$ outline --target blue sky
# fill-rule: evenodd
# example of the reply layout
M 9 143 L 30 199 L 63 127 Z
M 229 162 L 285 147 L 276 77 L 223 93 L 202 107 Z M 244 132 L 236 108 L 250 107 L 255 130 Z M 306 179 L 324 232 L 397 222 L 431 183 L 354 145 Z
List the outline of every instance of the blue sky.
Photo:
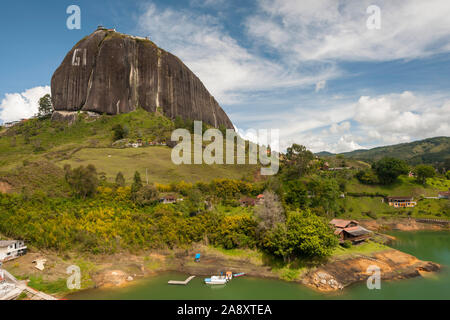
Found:
M 236 1 L 231 0 L 145 1 L 94 1 L 30 1 L 15 0 L 2 3 L 0 22 L 3 42 L 0 63 L 0 123 L 28 116 L 35 112 L 37 99 L 48 91 L 52 74 L 75 43 L 95 30 L 98 24 L 116 28 L 119 32 L 150 37 L 156 44 L 180 57 L 200 78 L 222 106 L 242 135 L 252 139 L 250 129 L 280 129 L 281 148 L 293 142 L 301 143 L 315 151 L 325 150 L 339 152 L 409 141 L 441 135 L 450 136 L 450 18 L 450 4 L 447 0 L 365 1 L 310 0 Z M 81 8 L 81 30 L 70 30 L 66 28 L 67 7 L 75 4 Z M 366 21 L 372 15 L 365 10 L 374 3 L 380 8 L 380 29 L 368 29 Z

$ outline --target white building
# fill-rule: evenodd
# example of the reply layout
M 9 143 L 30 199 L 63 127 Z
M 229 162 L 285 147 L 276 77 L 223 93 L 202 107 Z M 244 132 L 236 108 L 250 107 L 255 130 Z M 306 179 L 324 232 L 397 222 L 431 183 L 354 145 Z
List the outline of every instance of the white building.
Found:
M 18 257 L 25 254 L 27 250 L 27 248 L 25 245 L 23 240 L 0 240 L 0 262 L 3 261 L 7 261 Z

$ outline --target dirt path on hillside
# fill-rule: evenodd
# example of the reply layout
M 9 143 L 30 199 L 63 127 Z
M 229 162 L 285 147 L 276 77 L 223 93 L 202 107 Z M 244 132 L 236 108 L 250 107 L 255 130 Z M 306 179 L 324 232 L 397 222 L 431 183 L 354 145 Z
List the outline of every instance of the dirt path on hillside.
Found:
M 0 193 L 6 193 L 10 192 L 12 188 L 10 184 L 6 182 L 2 181 L 0 181 Z

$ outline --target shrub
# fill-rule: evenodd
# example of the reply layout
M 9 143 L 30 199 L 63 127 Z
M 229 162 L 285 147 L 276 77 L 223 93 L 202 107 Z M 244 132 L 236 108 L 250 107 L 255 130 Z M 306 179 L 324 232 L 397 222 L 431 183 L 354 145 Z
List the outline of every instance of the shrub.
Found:
M 369 169 L 365 170 L 361 170 L 356 173 L 355 176 L 362 184 L 372 185 L 380 183 L 379 182 L 378 178 L 373 170 Z
M 118 172 L 116 176 L 115 181 L 116 186 L 120 187 L 124 187 L 125 185 L 125 179 L 122 173 L 123 172 Z
M 113 132 L 113 140 L 115 141 L 120 140 L 126 137 L 127 133 L 127 131 L 125 127 L 120 124 L 117 124 L 112 127 Z
M 141 189 L 143 185 L 142 182 L 140 175 L 141 174 L 137 171 L 136 170 L 133 178 L 133 182 L 131 188 L 131 194 L 134 195 Z
M 377 219 L 377 216 L 375 212 L 369 211 L 365 213 L 367 214 L 366 215 L 373 219 Z
M 373 164 L 372 167 L 376 174 L 380 182 L 381 183 L 386 185 L 392 183 L 396 180 L 399 175 L 408 173 L 409 168 L 406 162 L 402 160 L 393 158 L 386 157 L 378 161 Z
M 288 261 L 296 257 L 324 257 L 330 255 L 338 243 L 338 241 L 327 221 L 313 214 L 308 210 L 301 212 L 294 212 L 289 214 L 285 224 L 278 224 L 277 229 L 266 235 L 262 240 L 263 246 L 267 251 Z
M 222 246 L 226 249 L 252 247 L 256 245 L 255 237 L 256 227 L 256 223 L 250 216 L 246 215 L 235 215 L 233 216 L 225 216 L 221 221 L 218 227 L 214 240 L 215 244 Z
M 65 174 L 65 178 L 67 182 L 70 186 L 74 194 L 78 197 L 84 198 L 92 196 L 96 192 L 98 184 L 98 179 L 96 170 L 95 166 L 91 165 L 86 166 L 88 167 L 81 166 L 72 170 L 71 171 L 70 165 L 65 165 L 64 168 L 66 172 Z
M 348 240 L 346 240 L 341 244 L 344 248 L 348 248 L 352 247 L 352 242 Z
M 416 177 L 417 181 L 422 184 L 425 184 L 427 178 L 431 178 L 435 176 L 436 173 L 434 168 L 433 166 L 421 164 L 421 165 L 416 166 L 415 170 L 414 170 Z
M 136 203 L 141 206 L 149 205 L 154 204 L 158 201 L 159 197 L 159 193 L 154 185 L 146 185 L 142 187 L 136 193 L 134 199 L 135 203 Z

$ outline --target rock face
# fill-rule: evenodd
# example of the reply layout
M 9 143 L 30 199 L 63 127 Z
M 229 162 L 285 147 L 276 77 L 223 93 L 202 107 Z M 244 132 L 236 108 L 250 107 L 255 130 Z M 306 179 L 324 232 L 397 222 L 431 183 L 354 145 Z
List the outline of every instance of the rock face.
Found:
M 441 267 L 436 263 L 428 261 L 422 261 L 411 255 L 392 249 L 376 252 L 366 256 L 360 255 L 350 256 L 347 258 L 335 259 L 315 269 L 309 271 L 302 280 L 303 284 L 314 289 L 325 292 L 336 291 L 357 282 L 366 281 L 373 273 L 368 271 L 369 266 L 377 266 L 380 270 L 380 275 L 382 280 L 393 280 L 410 278 L 420 276 L 425 273 L 439 271 Z
M 197 76 L 177 57 L 159 48 L 150 40 L 123 34 L 110 30 L 99 28 L 92 34 L 79 41 L 66 56 L 62 63 L 53 75 L 51 82 L 51 90 L 54 109 L 58 111 L 90 111 L 100 113 L 106 113 L 111 115 L 130 112 L 140 107 L 150 112 L 155 112 L 159 106 L 164 114 L 173 119 L 178 115 L 184 119 L 201 120 L 215 127 L 223 126 L 232 129 L 233 125 L 226 114 L 214 98 L 207 90 Z

